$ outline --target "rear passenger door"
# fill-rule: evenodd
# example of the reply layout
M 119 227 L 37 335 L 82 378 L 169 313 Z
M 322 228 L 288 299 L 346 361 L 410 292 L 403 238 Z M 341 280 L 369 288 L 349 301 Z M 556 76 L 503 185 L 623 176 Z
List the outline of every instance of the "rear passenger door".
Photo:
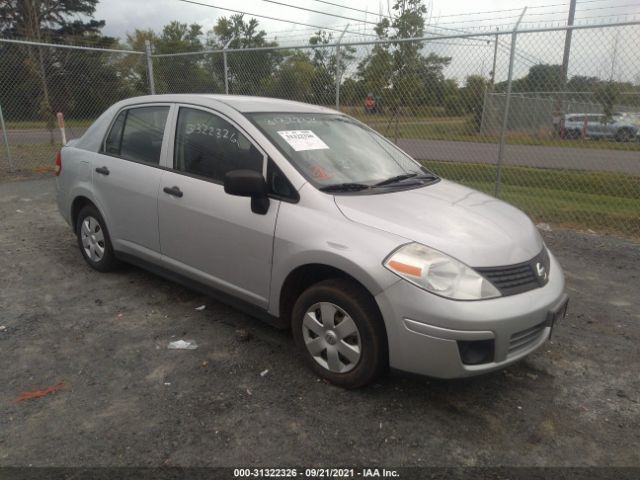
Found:
M 588 115 L 587 118 L 587 131 L 586 129 L 587 136 L 598 137 L 604 135 L 603 117 L 600 115 Z
M 274 229 L 280 202 L 272 198 L 268 212 L 263 215 L 252 213 L 250 199 L 226 194 L 223 185 L 225 174 L 230 170 L 249 169 L 266 174 L 266 156 L 244 131 L 229 119 L 211 111 L 181 105 L 177 113 L 175 139 L 172 143 L 173 157 L 173 168 L 163 173 L 158 199 L 160 240 L 163 260 L 171 269 L 200 282 L 265 308 L 268 304 Z
M 158 261 L 160 249 L 158 230 L 157 199 L 162 170 L 159 168 L 170 109 L 168 104 L 153 104 L 125 108 L 117 114 L 105 139 L 100 154 L 93 158 L 93 184 L 99 207 L 104 215 L 116 250 L 136 255 L 146 259 Z

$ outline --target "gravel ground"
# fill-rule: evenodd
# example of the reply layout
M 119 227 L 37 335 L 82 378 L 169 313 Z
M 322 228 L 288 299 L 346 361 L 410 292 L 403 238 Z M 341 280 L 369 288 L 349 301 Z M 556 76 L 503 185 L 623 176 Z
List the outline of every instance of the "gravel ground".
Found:
M 0 183 L 0 461 L 0 466 L 273 466 L 296 465 L 483 466 L 506 465 L 549 466 L 640 466 L 640 277 L 640 245 L 611 238 L 565 231 L 545 233 L 547 242 L 565 268 L 571 300 L 569 314 L 545 348 L 507 370 L 472 379 L 444 381 L 393 374 L 370 387 L 348 392 L 322 382 L 306 369 L 294 351 L 290 332 L 275 330 L 231 308 L 130 266 L 112 274 L 100 274 L 90 269 L 81 258 L 73 235 L 56 211 L 51 178 Z M 17 403 L 19 394 L 57 385 L 61 390 L 44 397 Z M 193 338 L 200 347 L 190 351 L 167 350 L 168 341 Z M 240 328 L 251 333 L 249 341 L 237 333 Z

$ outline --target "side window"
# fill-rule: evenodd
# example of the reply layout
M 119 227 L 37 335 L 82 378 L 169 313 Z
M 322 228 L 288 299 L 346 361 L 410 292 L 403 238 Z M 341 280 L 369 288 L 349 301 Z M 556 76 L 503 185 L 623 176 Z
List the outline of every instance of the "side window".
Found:
M 262 172 L 263 156 L 248 139 L 227 121 L 213 114 L 200 110 L 182 107 L 179 111 L 177 125 L 174 155 L 174 168 L 179 171 L 198 175 L 222 182 L 227 172 L 238 169 L 248 169 Z
M 152 106 L 127 109 L 120 113 L 116 119 L 105 141 L 104 152 L 113 155 L 126 159 L 155 165 L 159 164 L 163 135 L 169 107 L 165 106 Z

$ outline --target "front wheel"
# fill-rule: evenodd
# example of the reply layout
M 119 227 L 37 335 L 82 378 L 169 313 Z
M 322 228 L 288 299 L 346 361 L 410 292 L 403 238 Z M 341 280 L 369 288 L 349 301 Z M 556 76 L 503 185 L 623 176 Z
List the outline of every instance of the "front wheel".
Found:
M 632 130 L 628 129 L 625 128 L 618 131 L 615 136 L 616 141 L 621 142 L 628 142 L 632 140 L 634 135 Z
M 388 351 L 386 333 L 381 316 L 371 295 L 362 287 L 353 281 L 342 279 L 330 279 L 318 283 L 307 289 L 297 300 L 292 313 L 292 325 L 294 338 L 307 363 L 315 373 L 334 384 L 346 388 L 355 388 L 363 386 L 375 380 L 388 366 Z

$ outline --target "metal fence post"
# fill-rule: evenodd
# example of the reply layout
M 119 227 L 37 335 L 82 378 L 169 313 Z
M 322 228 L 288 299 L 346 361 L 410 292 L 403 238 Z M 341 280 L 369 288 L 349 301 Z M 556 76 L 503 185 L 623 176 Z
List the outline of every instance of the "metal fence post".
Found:
M 3 135 L 3 139 L 5 144 L 8 162 L 9 170 L 11 172 L 14 170 L 9 144 L 6 128 L 5 124 L 1 104 L 0 106 L 0 126 L 2 129 Z
M 336 110 L 339 110 L 340 102 L 340 94 L 341 74 L 342 76 L 340 61 L 341 52 L 340 48 L 340 44 L 343 37 L 349 26 L 349 24 L 347 24 L 339 37 L 337 41 L 336 48 Z
M 151 49 L 151 45 L 149 40 L 145 40 L 145 45 L 147 64 L 147 69 L 149 85 L 150 93 L 155 96 L 155 87 L 153 69 L 152 54 Z
M 502 125 L 501 129 L 496 172 L 495 191 L 494 193 L 496 197 L 500 197 L 501 178 L 501 174 L 506 138 L 506 133 L 508 126 L 508 120 L 511 94 L 515 53 L 516 53 L 517 31 L 521 21 L 526 12 L 527 8 L 525 6 L 517 21 L 512 32 L 509 64 L 506 94 Z
M 232 35 L 228 42 L 223 46 L 223 53 L 224 71 L 225 93 L 225 94 L 229 95 L 228 76 L 228 71 L 227 54 L 227 50 L 232 41 L 235 39 L 235 35 Z

